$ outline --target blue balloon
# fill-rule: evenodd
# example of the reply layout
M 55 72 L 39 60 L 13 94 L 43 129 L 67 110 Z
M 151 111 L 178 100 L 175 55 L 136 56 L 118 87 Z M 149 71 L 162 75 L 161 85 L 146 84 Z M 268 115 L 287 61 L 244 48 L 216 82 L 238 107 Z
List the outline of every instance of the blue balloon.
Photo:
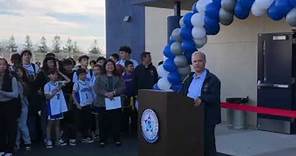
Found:
M 214 19 L 219 19 L 219 12 L 221 7 L 221 3 L 219 8 L 219 5 L 213 2 L 214 3 L 211 3 L 206 6 L 205 15 Z
M 290 2 L 290 0 L 275 0 L 274 4 L 275 4 L 274 6 L 276 7 L 282 16 L 286 16 L 291 9 L 293 9 L 293 6 Z
M 250 11 L 246 9 L 244 9 L 238 2 L 235 7 L 234 13 L 237 18 L 242 19 L 246 19 L 249 15 L 249 13 Z
M 238 2 L 240 6 L 243 6 L 241 7 L 245 10 L 251 11 L 250 10 L 255 0 L 238 0 L 237 4 Z
M 296 7 L 296 0 L 290 0 L 291 5 L 294 7 Z
M 282 19 L 284 16 L 280 10 L 276 7 L 275 8 L 275 3 L 273 3 L 269 9 L 268 8 L 267 14 L 270 18 L 277 21 Z
M 181 28 L 181 35 L 182 39 L 189 40 L 191 40 L 193 38 L 192 35 L 192 29 L 188 27 L 185 26 Z
M 192 7 L 192 9 L 193 13 L 197 13 L 198 12 L 196 8 L 196 3 L 198 2 L 195 2 Z
M 153 89 L 156 90 L 160 90 L 160 89 L 157 84 L 157 83 L 153 85 Z
M 183 85 L 181 84 L 177 84 L 179 85 L 173 85 L 172 84 L 171 89 L 178 93 L 179 91 L 180 93 L 183 87 Z
M 165 61 L 163 65 L 163 67 L 166 71 L 170 72 L 173 72 L 177 70 L 177 68 L 173 60 L 173 59 L 170 58 L 166 60 Z
M 166 45 L 166 47 L 164 48 L 164 52 L 163 52 L 166 57 L 169 58 L 174 58 L 175 56 L 171 51 L 170 44 Z
M 209 17 L 205 16 L 204 23 L 205 21 L 204 27 L 206 31 L 207 35 L 215 35 L 219 33 L 220 29 L 219 21 L 217 19 L 213 19 Z
M 193 14 L 194 13 L 190 12 L 186 14 L 185 14 L 183 18 L 184 24 L 188 27 L 193 27 L 192 23 L 191 22 L 191 18 Z
M 172 85 L 176 85 L 181 83 L 181 78 L 180 74 L 176 71 L 172 72 L 170 72 L 167 79 L 168 79 L 168 80 Z
M 183 49 L 184 53 L 188 52 L 192 52 L 196 51 L 196 47 L 194 42 L 192 41 L 194 40 L 184 40 L 181 45 L 182 47 L 182 51 Z
M 221 0 L 213 0 L 213 3 L 216 3 L 219 7 L 219 4 L 221 8 Z

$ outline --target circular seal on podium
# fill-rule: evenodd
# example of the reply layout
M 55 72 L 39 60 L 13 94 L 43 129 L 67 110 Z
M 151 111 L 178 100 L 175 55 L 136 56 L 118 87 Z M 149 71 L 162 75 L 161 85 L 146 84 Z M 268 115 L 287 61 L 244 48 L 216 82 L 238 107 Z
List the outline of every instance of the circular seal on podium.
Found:
M 151 144 L 156 142 L 158 140 L 159 136 L 159 123 L 158 118 L 155 112 L 151 109 L 147 109 L 142 113 L 141 120 L 141 127 L 143 136 L 146 141 L 147 142 Z

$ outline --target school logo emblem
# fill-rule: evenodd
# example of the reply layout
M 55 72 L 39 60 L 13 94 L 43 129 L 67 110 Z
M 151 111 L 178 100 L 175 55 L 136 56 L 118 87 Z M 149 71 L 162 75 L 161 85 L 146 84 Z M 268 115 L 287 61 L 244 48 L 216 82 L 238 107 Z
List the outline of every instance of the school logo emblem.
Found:
M 145 140 L 149 143 L 154 143 L 158 140 L 159 136 L 159 123 L 158 118 L 156 114 L 153 110 L 149 109 L 146 109 L 143 113 L 141 117 L 141 123 L 142 133 Z

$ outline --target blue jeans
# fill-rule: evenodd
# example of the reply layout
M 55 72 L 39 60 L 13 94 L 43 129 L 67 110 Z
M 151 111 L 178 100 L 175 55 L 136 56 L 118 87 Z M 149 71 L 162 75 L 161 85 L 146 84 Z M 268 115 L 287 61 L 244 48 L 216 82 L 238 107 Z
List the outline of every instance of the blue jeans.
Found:
M 21 114 L 18 120 L 18 127 L 16 139 L 16 146 L 19 147 L 20 145 L 20 141 L 22 137 L 23 140 L 25 145 L 26 144 L 31 144 L 31 140 L 29 131 L 27 123 L 28 115 L 28 102 L 26 98 L 23 100 L 21 101 L 23 101 L 22 106 Z

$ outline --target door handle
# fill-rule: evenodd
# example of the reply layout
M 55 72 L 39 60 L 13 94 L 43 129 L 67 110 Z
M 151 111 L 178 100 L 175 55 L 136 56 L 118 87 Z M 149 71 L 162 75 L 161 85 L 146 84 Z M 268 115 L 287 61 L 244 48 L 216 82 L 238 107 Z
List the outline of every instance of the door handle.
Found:
M 281 88 L 286 89 L 290 87 L 290 85 L 286 84 L 274 84 L 262 83 L 258 83 L 257 85 L 258 89 L 262 88 L 263 87 L 278 88 Z

